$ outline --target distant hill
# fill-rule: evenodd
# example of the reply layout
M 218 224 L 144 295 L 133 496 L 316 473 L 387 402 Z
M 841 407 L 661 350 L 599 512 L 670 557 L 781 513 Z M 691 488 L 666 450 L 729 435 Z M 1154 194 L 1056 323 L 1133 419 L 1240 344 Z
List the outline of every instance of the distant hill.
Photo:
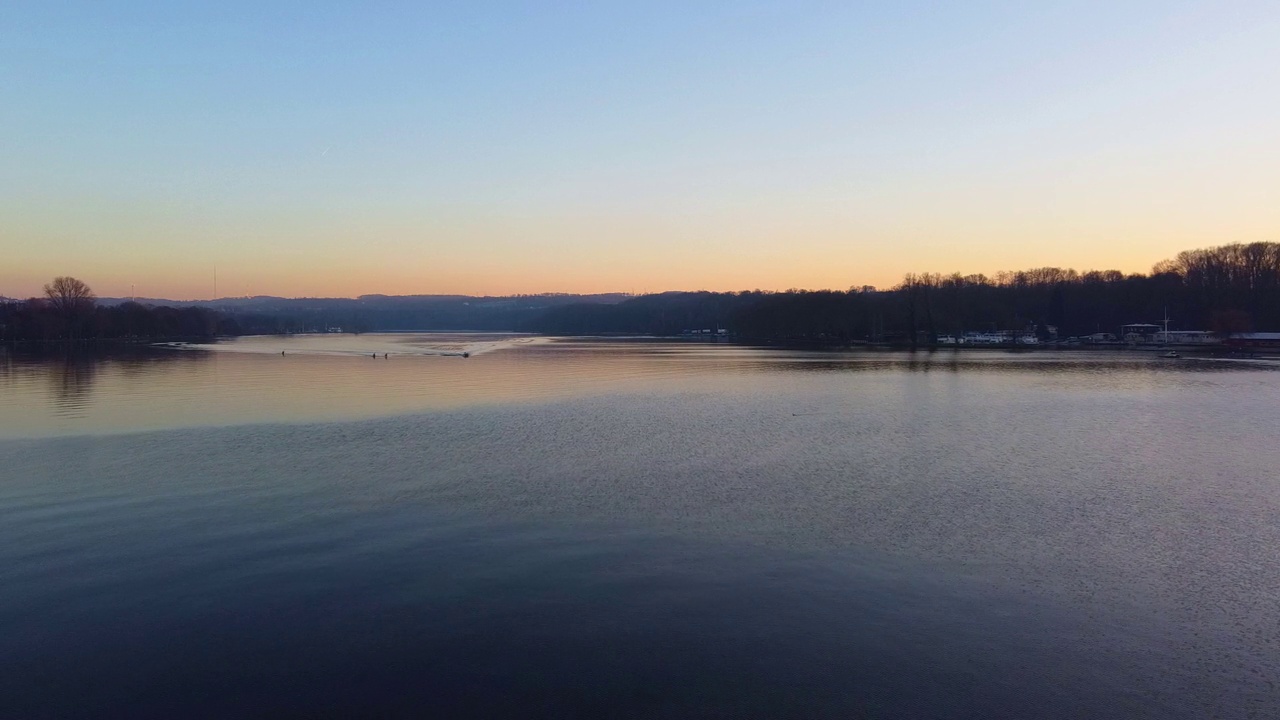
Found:
M 630 295 L 619 293 L 590 295 L 552 294 L 510 296 L 420 295 L 405 296 L 367 295 L 356 298 L 288 298 L 264 296 L 187 301 L 137 297 L 136 302 L 146 305 L 181 307 L 202 307 L 239 315 L 271 316 L 277 319 L 281 330 L 303 331 L 321 331 L 331 328 L 360 332 L 381 331 L 526 331 L 534 329 L 539 317 L 550 309 L 573 304 L 613 305 L 629 299 Z M 129 302 L 130 298 L 98 298 L 99 305 L 113 306 Z

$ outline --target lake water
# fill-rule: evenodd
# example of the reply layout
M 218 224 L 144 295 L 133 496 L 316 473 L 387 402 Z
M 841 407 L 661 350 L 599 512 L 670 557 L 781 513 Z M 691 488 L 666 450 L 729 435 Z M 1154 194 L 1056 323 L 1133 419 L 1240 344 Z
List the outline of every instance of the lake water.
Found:
M 637 340 L 574 340 L 505 336 L 374 335 L 244 339 L 207 348 L 172 348 L 85 359 L 0 354 L 0 718 L 130 717 L 1276 718 L 1280 705 L 1280 365 L 1114 353 L 821 353 Z

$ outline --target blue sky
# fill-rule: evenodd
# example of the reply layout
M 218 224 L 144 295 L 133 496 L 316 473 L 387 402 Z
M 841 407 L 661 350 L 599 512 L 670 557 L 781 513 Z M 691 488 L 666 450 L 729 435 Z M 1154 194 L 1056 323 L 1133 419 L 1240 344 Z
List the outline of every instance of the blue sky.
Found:
M 212 265 L 219 266 L 226 294 L 349 295 L 367 292 L 501 292 L 830 287 L 891 283 L 907 271 L 987 272 L 1036 264 L 1140 270 L 1182 249 L 1225 242 L 1280 239 L 1280 4 L 1184 2 L 1034 3 L 378 3 L 18 3 L 0 6 L 0 133 L 0 232 L 9 260 L 0 266 L 0 295 L 30 294 L 53 274 L 76 274 L 107 295 L 139 284 L 157 296 L 201 297 Z

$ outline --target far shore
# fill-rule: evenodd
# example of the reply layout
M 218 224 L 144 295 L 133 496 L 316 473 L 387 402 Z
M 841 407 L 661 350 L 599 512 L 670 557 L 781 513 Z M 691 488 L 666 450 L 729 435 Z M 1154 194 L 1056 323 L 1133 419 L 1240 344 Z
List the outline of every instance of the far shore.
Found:
M 1029 353 L 1049 351 L 1115 353 L 1119 352 L 1152 353 L 1174 350 L 1189 357 L 1275 359 L 1275 353 L 1243 350 L 1219 343 L 1177 344 L 1162 345 L 1115 342 L 1080 343 L 1052 342 L 1037 343 L 941 344 L 857 341 L 836 342 L 826 339 L 777 338 L 754 338 L 731 335 L 708 336 L 692 335 L 649 335 L 614 333 L 583 335 L 548 335 L 518 332 L 444 330 L 399 330 L 390 332 L 342 333 L 356 335 L 405 334 L 412 333 L 435 334 L 521 335 L 554 338 L 677 342 L 800 350 L 819 352 L 882 351 L 935 353 L 948 351 L 980 353 L 994 351 Z M 137 338 L 30 340 L 0 341 L 0 349 L 35 355 L 147 350 L 178 343 L 208 343 L 248 337 L 291 337 L 293 333 L 228 336 L 180 336 Z M 332 335 L 336 333 L 314 333 L 318 335 Z

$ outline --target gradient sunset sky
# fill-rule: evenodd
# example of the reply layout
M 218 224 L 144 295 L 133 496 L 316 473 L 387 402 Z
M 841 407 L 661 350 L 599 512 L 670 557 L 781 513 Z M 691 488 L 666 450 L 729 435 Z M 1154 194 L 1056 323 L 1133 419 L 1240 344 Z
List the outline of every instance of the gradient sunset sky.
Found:
M 1141 271 L 1185 248 L 1280 239 L 1280 2 L 1101 2 L 1051 3 L 579 2 L 9 2 L 0 4 L 0 296 L 29 297 L 56 274 L 77 275 L 103 296 L 209 298 L 216 265 L 219 295 L 350 296 L 367 293 L 507 293 L 822 288 L 895 284 L 906 271 L 985 272 L 1047 265 Z

